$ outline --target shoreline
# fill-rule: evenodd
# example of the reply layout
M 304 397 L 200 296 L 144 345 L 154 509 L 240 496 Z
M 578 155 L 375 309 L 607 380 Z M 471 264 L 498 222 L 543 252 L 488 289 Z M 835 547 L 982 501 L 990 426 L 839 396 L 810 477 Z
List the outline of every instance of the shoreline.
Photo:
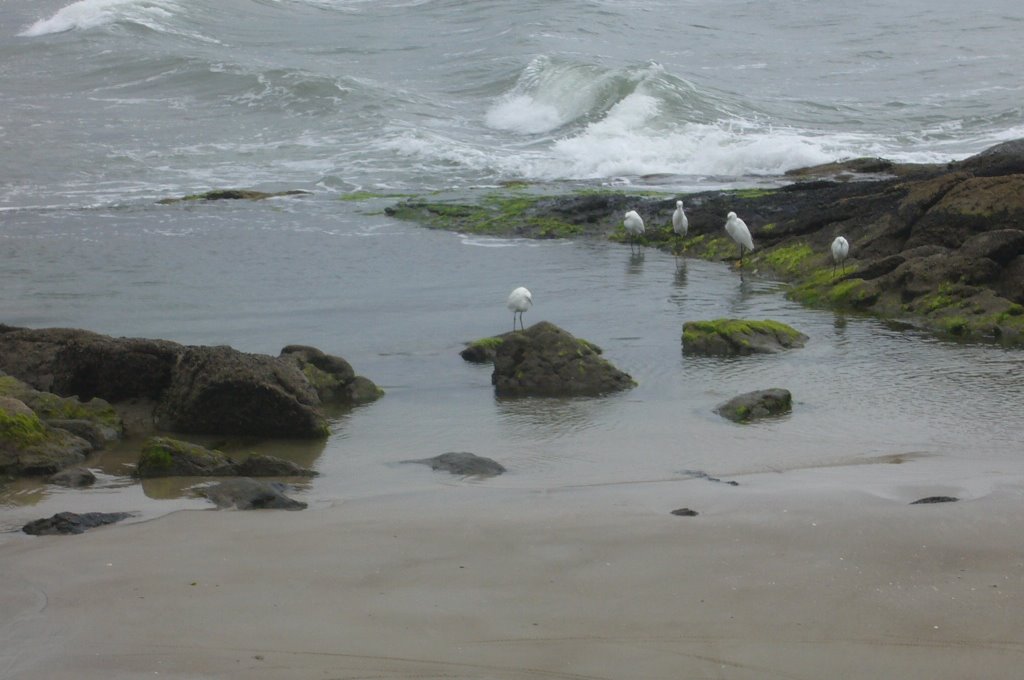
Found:
M 524 490 L 471 484 L 341 502 L 299 513 L 180 511 L 149 521 L 98 529 L 76 537 L 45 537 L 0 543 L 0 558 L 13 576 L 0 584 L 0 610 L 8 613 L 0 629 L 3 678 L 135 678 L 141 675 L 180 678 L 448 677 L 453 678 L 620 678 L 1017 677 L 1024 652 L 1018 633 L 1024 625 L 1024 565 L 1016 548 L 1024 474 L 988 473 L 988 480 L 960 486 L 957 466 L 939 470 L 912 462 L 743 475 L 738 489 L 701 480 Z M 908 498 L 954 491 L 961 502 L 911 506 Z M 669 511 L 686 505 L 701 513 L 695 517 L 674 517 Z

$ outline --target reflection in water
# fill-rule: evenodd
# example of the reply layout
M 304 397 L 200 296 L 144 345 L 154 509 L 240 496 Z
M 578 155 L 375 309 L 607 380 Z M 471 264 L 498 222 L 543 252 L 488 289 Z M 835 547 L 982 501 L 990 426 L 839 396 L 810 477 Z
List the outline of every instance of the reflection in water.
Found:
M 642 266 L 644 262 L 645 256 L 644 250 L 640 250 L 635 252 L 631 252 L 629 258 L 627 268 L 627 273 L 631 275 L 638 275 L 642 273 Z
M 686 262 L 684 261 L 678 261 L 674 275 L 673 284 L 678 288 L 684 288 L 687 283 L 688 272 Z

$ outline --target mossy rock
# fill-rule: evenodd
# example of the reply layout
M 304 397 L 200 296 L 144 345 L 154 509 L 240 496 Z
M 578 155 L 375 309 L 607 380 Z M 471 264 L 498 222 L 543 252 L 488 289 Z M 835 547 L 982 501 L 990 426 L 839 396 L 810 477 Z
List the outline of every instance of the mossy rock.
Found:
M 727 318 L 714 320 L 686 322 L 683 326 L 682 340 L 684 352 L 688 354 L 718 356 L 747 355 L 757 353 L 774 353 L 786 349 L 802 347 L 808 339 L 806 335 L 781 322 L 770 320 L 761 321 Z
M 66 467 L 81 463 L 93 447 L 89 442 L 64 430 L 50 427 L 24 403 L 12 397 L 0 397 L 0 473 L 20 475 L 51 475 Z
M 460 356 L 466 361 L 479 364 L 492 363 L 496 352 L 509 334 L 505 333 L 500 335 L 482 338 L 466 343 L 465 348 L 460 352 Z
M 220 451 L 208 449 L 199 445 L 167 437 L 152 437 L 146 441 L 141 452 L 136 469 L 136 476 L 143 478 L 152 478 L 178 476 L 217 476 L 233 474 L 235 469 L 231 460 Z
M 192 194 L 175 198 L 167 198 L 159 200 L 158 204 L 171 204 L 183 202 L 229 200 L 262 200 L 277 197 L 309 195 L 313 192 L 301 190 L 290 190 L 275 192 L 266 192 L 244 189 L 219 189 L 196 194 Z
M 792 406 L 792 396 L 789 391 L 781 388 L 755 391 L 740 395 L 716 407 L 715 412 L 728 419 L 738 423 L 747 423 L 769 417 L 782 415 L 791 412 Z
M 44 421 L 55 420 L 87 420 L 96 424 L 109 434 L 108 439 L 114 439 L 122 434 L 124 428 L 122 420 L 115 408 L 105 400 L 96 398 L 83 402 L 75 397 L 62 397 L 52 393 L 36 390 L 18 379 L 8 375 L 0 375 L 0 396 L 10 396 L 23 402 Z

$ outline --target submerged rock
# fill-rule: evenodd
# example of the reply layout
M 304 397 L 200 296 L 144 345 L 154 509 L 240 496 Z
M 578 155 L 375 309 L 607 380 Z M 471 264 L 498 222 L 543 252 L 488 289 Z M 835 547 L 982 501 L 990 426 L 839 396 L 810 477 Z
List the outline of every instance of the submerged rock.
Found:
M 172 204 L 181 202 L 194 201 L 239 200 L 262 200 L 277 197 L 308 195 L 312 192 L 301 190 L 290 190 L 275 192 L 267 192 L 245 189 L 219 189 L 177 198 L 167 198 L 159 200 L 158 204 Z
M 912 502 L 909 504 L 929 504 L 953 502 L 959 501 L 958 497 L 946 496 L 931 496 L 929 497 L 925 497 Z
M 50 483 L 71 488 L 80 488 L 93 485 L 97 479 L 95 475 L 90 469 L 83 467 L 77 466 L 62 470 L 49 477 L 47 481 Z
M 249 477 L 293 476 L 310 477 L 320 474 L 313 470 L 299 466 L 290 461 L 273 456 L 261 454 L 254 454 L 239 462 L 232 462 L 233 468 L 232 474 Z
M 689 354 L 720 356 L 741 355 L 778 352 L 786 349 L 802 347 L 808 339 L 806 335 L 781 322 L 768 320 L 760 321 L 737 319 L 718 319 L 709 321 L 693 321 L 684 323 L 682 335 L 683 351 Z
M 218 508 L 236 508 L 240 510 L 267 509 L 301 510 L 306 508 L 307 504 L 290 498 L 283 493 L 286 487 L 279 483 L 242 478 L 229 480 L 198 489 L 197 493 L 215 503 Z
M 508 334 L 496 349 L 492 379 L 496 394 L 500 396 L 595 396 L 631 388 L 636 385 L 632 378 L 601 357 L 599 348 L 589 342 L 578 339 L 566 331 L 545 320 L 519 332 Z
M 119 512 L 111 513 L 93 512 L 81 514 L 69 512 L 60 512 L 48 518 L 31 521 L 23 527 L 24 534 L 37 535 L 80 534 L 89 529 L 117 522 L 132 516 L 131 513 Z
M 715 412 L 728 419 L 738 423 L 745 423 L 768 417 L 782 415 L 790 412 L 792 407 L 792 397 L 790 391 L 780 388 L 775 388 L 746 393 L 738 396 L 716 407 Z
M 167 437 L 152 437 L 146 442 L 137 464 L 136 475 L 141 478 L 151 478 L 175 476 L 237 476 L 254 477 L 291 476 L 312 477 L 319 473 L 277 457 L 255 453 L 238 463 L 219 450 L 206 448 L 200 445 Z
M 406 463 L 428 464 L 433 470 L 444 470 L 456 475 L 469 476 L 495 476 L 503 473 L 507 470 L 502 465 L 490 458 L 480 456 L 467 452 L 451 452 L 430 458 L 402 461 Z

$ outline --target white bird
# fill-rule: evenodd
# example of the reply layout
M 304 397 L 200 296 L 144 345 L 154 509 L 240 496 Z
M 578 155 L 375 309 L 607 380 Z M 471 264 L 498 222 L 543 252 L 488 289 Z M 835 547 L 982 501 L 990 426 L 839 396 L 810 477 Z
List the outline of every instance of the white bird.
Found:
M 680 200 L 676 200 L 676 208 L 672 216 L 672 222 L 673 232 L 679 237 L 686 237 L 688 230 L 688 220 L 683 207 L 683 202 Z M 678 252 L 673 252 L 677 259 L 677 267 L 678 265 Z M 673 249 L 678 251 L 678 248 Z
M 521 328 L 525 330 L 522 318 L 522 314 L 532 306 L 533 302 L 531 293 L 526 287 L 518 287 L 512 291 L 508 298 L 507 305 L 508 309 L 513 312 L 513 333 L 516 327 L 515 322 L 518 313 Z
M 631 251 L 634 238 L 643 235 L 645 231 L 644 223 L 638 212 L 631 210 L 625 213 L 623 225 L 630 239 Z
M 845 262 L 849 253 L 849 243 L 845 237 L 841 236 L 837 236 L 833 241 L 831 245 L 831 253 L 833 261 L 833 278 L 835 275 L 836 264 L 841 264 L 843 273 L 845 274 Z
M 750 232 L 747 226 L 743 220 L 737 217 L 736 212 L 729 212 L 727 216 L 727 220 L 725 224 L 725 229 L 729 237 L 739 246 L 740 252 L 740 265 L 742 265 L 742 261 L 744 250 L 750 251 L 754 251 L 754 246 Z
M 684 211 L 682 200 L 676 200 L 676 209 L 672 216 L 672 223 L 674 233 L 682 237 L 686 237 L 688 230 L 688 219 Z

